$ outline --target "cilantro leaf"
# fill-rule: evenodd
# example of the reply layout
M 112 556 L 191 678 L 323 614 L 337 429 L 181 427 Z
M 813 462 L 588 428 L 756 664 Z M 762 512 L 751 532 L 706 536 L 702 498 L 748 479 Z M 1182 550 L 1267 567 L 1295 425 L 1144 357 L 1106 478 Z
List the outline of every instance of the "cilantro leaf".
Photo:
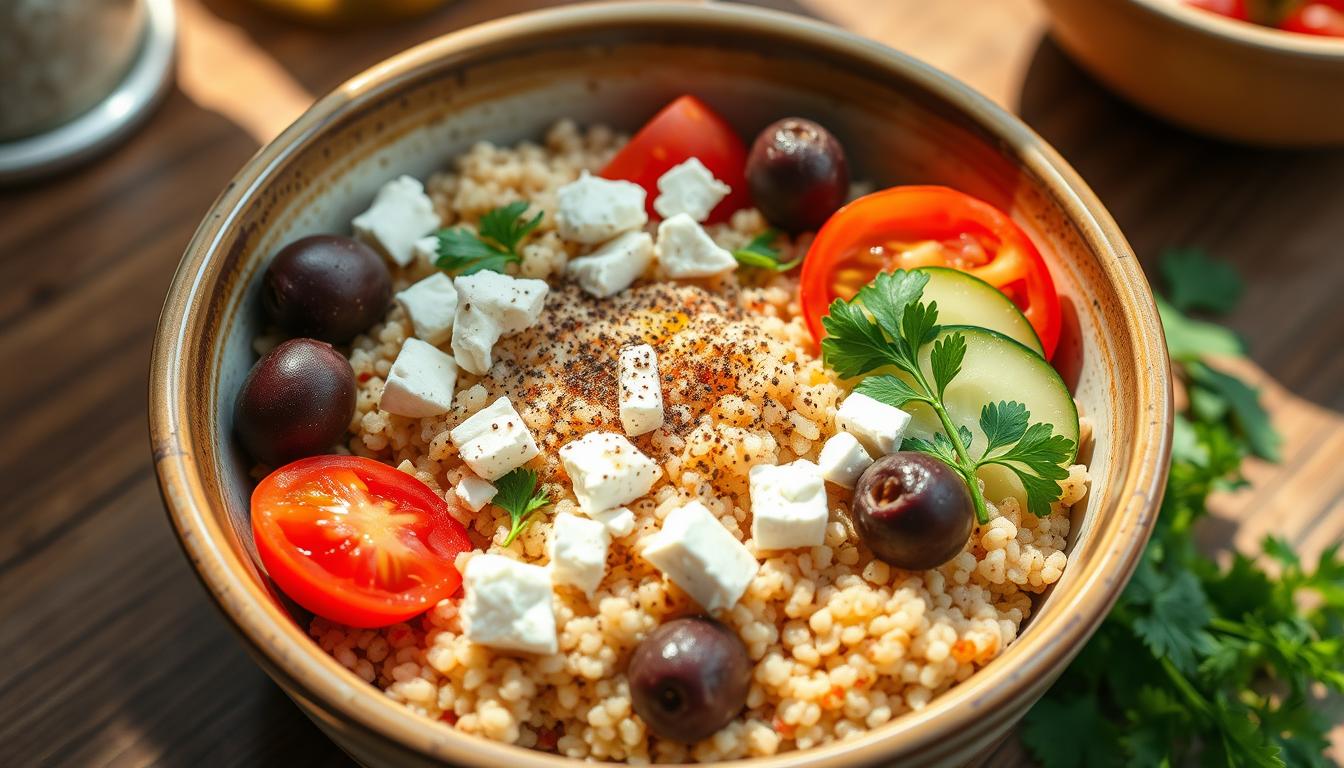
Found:
M 866 377 L 856 386 L 855 391 L 866 395 L 876 400 L 899 408 L 911 402 L 928 402 L 928 398 L 917 391 L 906 381 L 896 376 L 888 374 L 883 374 Z
M 461 227 L 443 229 L 436 233 L 438 240 L 436 266 L 455 275 L 468 275 L 484 270 L 503 272 L 507 264 L 522 261 L 518 248 L 522 240 L 540 224 L 543 214 L 539 212 L 529 220 L 523 217 L 530 203 L 520 200 L 491 210 L 481 217 L 477 232 Z
M 1279 461 L 1281 438 L 1271 424 L 1268 414 L 1259 401 L 1259 391 L 1237 378 L 1213 368 L 1203 362 L 1193 361 L 1185 366 L 1186 373 L 1194 391 L 1201 391 L 1216 396 L 1225 402 L 1235 425 L 1247 440 L 1253 454 L 1270 461 Z
M 1226 313 L 1236 305 L 1244 292 L 1245 286 L 1240 276 L 1230 264 L 1212 259 L 1201 249 L 1172 249 L 1164 253 L 1160 266 L 1171 304 L 1181 311 L 1202 310 L 1218 313 Z
M 937 394 L 939 398 L 943 397 L 947 386 L 960 372 L 967 348 L 965 337 L 962 333 L 955 333 L 942 339 L 935 341 L 929 358 Z
M 1025 435 L 1029 422 L 1029 414 L 1024 404 L 1013 401 L 990 402 L 982 407 L 979 423 L 987 438 L 988 443 L 985 450 L 986 455 L 999 448 L 1017 443 Z
M 1043 700 L 1028 713 L 1021 731 L 1021 738 L 1046 768 L 1103 768 L 1122 765 L 1115 751 L 1108 748 L 1109 743 L 1117 738 L 1116 730 L 1103 715 L 1094 699 L 1082 697 Z
M 1170 578 L 1162 581 L 1160 589 L 1150 593 L 1146 599 L 1150 612 L 1134 621 L 1133 629 L 1157 658 L 1169 658 L 1177 669 L 1189 675 L 1195 671 L 1198 659 L 1213 652 L 1217 645 L 1206 629 L 1212 617 L 1203 588 L 1194 574 L 1188 571 L 1180 571 Z
M 822 322 L 827 334 L 820 345 L 827 364 L 843 378 L 851 378 L 887 365 L 896 364 L 894 348 L 880 326 L 874 324 L 859 305 L 837 299 L 830 307 Z
M 771 245 L 780 237 L 780 233 L 772 229 L 768 229 L 754 237 L 746 246 L 733 251 L 734 257 L 741 265 L 779 272 L 786 272 L 798 266 L 803 261 L 803 253 L 788 262 L 780 262 L 781 252 Z
M 502 545 L 509 546 L 530 522 L 534 512 L 550 503 L 549 494 L 544 490 L 537 491 L 537 472 L 524 468 L 517 468 L 495 481 L 496 493 L 492 503 L 508 512 L 512 521 L 511 530 Z
M 1003 466 L 1014 472 L 1026 491 L 1028 511 L 1039 517 L 1049 516 L 1053 502 L 1060 498 L 1062 489 L 1059 481 L 1066 479 L 1070 472 L 1062 465 L 1073 457 L 1075 449 L 1073 440 L 1054 434 L 1052 424 L 1036 423 L 1027 427 L 1017 441 L 1005 451 L 982 458 L 979 465 L 994 464 Z M 1029 414 L 1024 411 L 1024 419 L 1029 419 Z M 1001 409 L 1009 403 L 1000 403 Z
M 1155 297 L 1171 357 L 1178 361 L 1196 360 L 1210 355 L 1219 356 L 1238 356 L 1244 353 L 1244 346 L 1240 338 L 1230 330 L 1217 325 L 1189 318 L 1160 297 Z

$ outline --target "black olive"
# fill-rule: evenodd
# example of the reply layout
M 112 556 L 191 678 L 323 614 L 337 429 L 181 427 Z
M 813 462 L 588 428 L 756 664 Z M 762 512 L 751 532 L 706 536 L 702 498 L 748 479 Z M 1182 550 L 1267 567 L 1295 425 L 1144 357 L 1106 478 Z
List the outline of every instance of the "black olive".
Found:
M 745 648 L 735 632 L 710 618 L 691 617 L 673 620 L 658 626 L 632 653 L 627 671 L 634 710 L 657 737 L 684 743 L 692 743 L 708 737 L 727 725 L 743 710 L 751 681 L 752 665 Z
M 345 343 L 383 318 L 391 300 L 392 286 L 390 273 L 384 261 L 372 248 L 352 238 L 332 235 L 313 235 L 291 242 L 279 251 L 265 273 L 263 285 L 263 305 L 270 319 L 291 335 L 310 337 L 336 344 Z
M 766 219 L 775 227 L 793 233 L 818 229 L 844 203 L 848 194 L 849 170 L 844 151 L 833 135 L 817 123 L 801 118 L 785 118 L 766 127 L 755 139 L 747 161 L 746 176 L 753 201 Z
M 353 371 L 347 359 L 325 342 L 304 338 L 284 341 L 255 365 L 244 382 L 236 403 L 234 425 L 243 446 L 259 463 L 278 466 L 303 457 L 330 452 L 349 427 L 356 405 L 356 384 Z
M 907 570 L 924 570 L 942 565 L 962 551 L 974 527 L 975 519 L 973 500 L 963 479 L 946 464 L 925 453 L 898 452 L 883 457 L 870 466 L 860 477 L 854 490 L 852 519 L 860 538 L 877 557 L 888 563 Z

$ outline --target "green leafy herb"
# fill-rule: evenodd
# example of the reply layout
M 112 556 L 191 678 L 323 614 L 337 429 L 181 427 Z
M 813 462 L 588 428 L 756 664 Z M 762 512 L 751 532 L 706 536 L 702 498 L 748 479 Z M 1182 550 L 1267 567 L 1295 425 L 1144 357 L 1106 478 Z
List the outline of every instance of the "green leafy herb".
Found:
M 1277 563 L 1277 575 L 1241 552 L 1222 565 L 1198 552 L 1193 528 L 1207 513 L 1207 499 L 1214 490 L 1242 485 L 1240 466 L 1246 456 L 1277 457 L 1279 441 L 1253 387 L 1209 365 L 1202 355 L 1227 356 L 1231 336 L 1210 325 L 1186 319 L 1174 306 L 1164 305 L 1163 316 L 1175 368 L 1191 395 L 1189 409 L 1175 419 L 1171 471 L 1155 532 L 1132 579 L 1113 610 L 1075 662 L 1026 718 L 1021 739 L 1046 768 L 1157 766 L 1328 766 L 1326 724 L 1313 703 L 1317 685 L 1344 692 L 1344 561 L 1338 546 L 1327 549 L 1310 569 L 1284 540 L 1267 537 L 1261 547 L 1264 558 Z M 1231 303 L 1207 298 L 1199 307 L 1226 307 Z
M 438 244 L 436 266 L 454 275 L 468 275 L 484 270 L 503 272 L 508 263 L 522 261 L 518 248 L 522 240 L 540 224 L 543 214 L 539 212 L 530 219 L 523 218 L 530 204 L 520 200 L 492 210 L 481 216 L 477 233 L 463 227 L 443 229 L 436 233 Z
M 1022 403 L 1002 401 L 985 405 L 980 416 L 980 427 L 989 440 L 975 453 L 972 433 L 963 426 L 954 429 L 943 399 L 947 386 L 959 375 L 967 350 L 965 337 L 958 332 L 937 340 L 940 329 L 936 302 L 925 304 L 920 301 L 928 276 L 918 272 L 897 271 L 880 273 L 851 300 L 835 300 L 823 322 L 828 336 L 821 342 L 824 359 L 841 377 L 851 378 L 894 366 L 902 375 L 883 373 L 867 376 L 855 390 L 897 408 L 915 402 L 926 403 L 938 416 L 943 429 L 930 440 L 907 437 L 901 448 L 932 454 L 959 473 L 970 489 L 980 523 L 988 522 L 988 511 L 975 472 L 985 465 L 1001 465 L 1016 474 L 1027 493 L 1027 508 L 1034 514 L 1045 517 L 1062 490 L 1059 482 L 1069 475 L 1063 465 L 1073 453 L 1074 442 L 1053 432 L 1053 425 L 1030 422 L 1030 414 Z M 919 362 L 922 350 L 931 344 L 928 376 Z
M 519 467 L 495 481 L 496 494 L 492 501 L 494 505 L 504 509 L 509 513 L 512 523 L 510 532 L 502 544 L 509 546 L 530 523 L 534 512 L 550 503 L 548 493 L 543 489 L 537 490 L 537 475 L 535 471 Z
M 787 262 L 780 262 L 781 255 L 780 251 L 771 245 L 780 237 L 780 233 L 772 229 L 768 229 L 755 237 L 745 246 L 732 252 L 734 257 L 741 265 L 780 272 L 784 272 L 792 269 L 802 262 L 802 254 Z
M 1244 291 L 1244 283 L 1236 271 L 1230 264 L 1209 258 L 1205 251 L 1198 249 L 1172 249 L 1165 253 L 1160 265 L 1171 304 L 1181 311 L 1202 310 L 1218 313 L 1226 313 L 1236 305 Z

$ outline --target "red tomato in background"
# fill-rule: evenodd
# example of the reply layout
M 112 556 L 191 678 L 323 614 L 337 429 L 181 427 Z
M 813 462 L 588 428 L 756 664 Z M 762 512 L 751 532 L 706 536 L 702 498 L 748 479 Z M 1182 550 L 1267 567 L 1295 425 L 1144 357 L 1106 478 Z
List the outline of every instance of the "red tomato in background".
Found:
M 457 554 L 472 548 L 465 528 L 450 515 L 448 502 L 415 478 L 370 458 L 332 455 L 300 459 L 273 472 L 256 487 L 251 500 L 252 527 L 259 556 L 271 578 L 286 595 L 314 614 L 355 627 L 379 627 L 410 619 L 455 593 L 462 580 L 453 563 Z
M 1252 21 L 1245 0 L 1186 0 L 1187 5 L 1215 13 L 1227 17 L 1243 21 Z
M 707 223 L 725 222 L 735 211 L 751 205 L 745 177 L 747 147 L 727 122 L 694 96 L 684 95 L 667 105 L 642 127 L 598 175 L 606 178 L 626 180 L 638 184 L 646 190 L 646 208 L 650 217 L 658 217 L 652 205 L 658 195 L 657 180 L 668 170 L 692 157 L 698 158 L 715 176 L 731 188 L 731 193 L 711 211 Z
M 1286 31 L 1317 36 L 1334 37 L 1344 37 L 1344 0 L 1321 0 L 1303 4 L 1290 13 L 1281 23 L 1279 28 Z
M 952 267 L 979 277 L 1005 293 L 1021 310 L 1038 335 L 1047 359 L 1052 356 L 1060 338 L 1061 320 L 1059 300 L 1047 266 L 1029 237 L 1010 217 L 992 205 L 958 191 L 940 186 L 897 186 L 861 197 L 838 210 L 818 232 L 804 260 L 800 283 L 800 306 L 813 337 L 820 342 L 825 333 L 821 322 L 834 298 L 849 298 L 878 272 L 932 266 Z

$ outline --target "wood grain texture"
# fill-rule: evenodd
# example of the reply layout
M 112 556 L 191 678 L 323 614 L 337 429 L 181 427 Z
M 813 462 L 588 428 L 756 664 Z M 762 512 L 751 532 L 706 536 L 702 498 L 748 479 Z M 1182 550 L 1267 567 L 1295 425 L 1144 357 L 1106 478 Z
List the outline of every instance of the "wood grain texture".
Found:
M 523 0 L 461 0 L 424 19 L 352 31 L 321 31 L 278 20 L 235 0 L 182 0 L 183 56 L 181 84 L 143 130 L 111 155 L 56 179 L 0 193 L 0 360 L 8 369 L 0 411 L 9 431 L 0 448 L 0 475 L 6 493 L 0 516 L 0 676 L 0 764 L 20 766 L 343 766 L 349 763 L 249 661 L 187 567 L 164 517 L 151 469 L 144 414 L 150 337 L 173 269 L 199 218 L 233 172 L 266 140 L 296 116 L 309 98 L 407 45 L 486 18 L 545 4 Z M 1102 91 L 1043 37 L 1045 20 L 1033 0 L 886 0 L 779 0 L 763 4 L 826 19 L 920 56 L 966 80 L 1020 115 L 1063 153 L 1095 188 L 1147 265 L 1167 246 L 1199 245 L 1236 264 L 1251 279 L 1247 299 L 1229 323 L 1246 337 L 1259 369 L 1273 372 L 1267 397 L 1288 440 L 1282 465 L 1252 465 L 1253 489 L 1217 500 L 1217 516 L 1203 532 L 1211 549 L 1233 540 L 1246 547 L 1271 530 L 1312 551 L 1344 537 L 1344 413 L 1343 292 L 1344 152 L 1266 152 L 1204 141 L 1147 118 Z M 996 768 L 1026 764 L 1011 741 L 989 761 Z

